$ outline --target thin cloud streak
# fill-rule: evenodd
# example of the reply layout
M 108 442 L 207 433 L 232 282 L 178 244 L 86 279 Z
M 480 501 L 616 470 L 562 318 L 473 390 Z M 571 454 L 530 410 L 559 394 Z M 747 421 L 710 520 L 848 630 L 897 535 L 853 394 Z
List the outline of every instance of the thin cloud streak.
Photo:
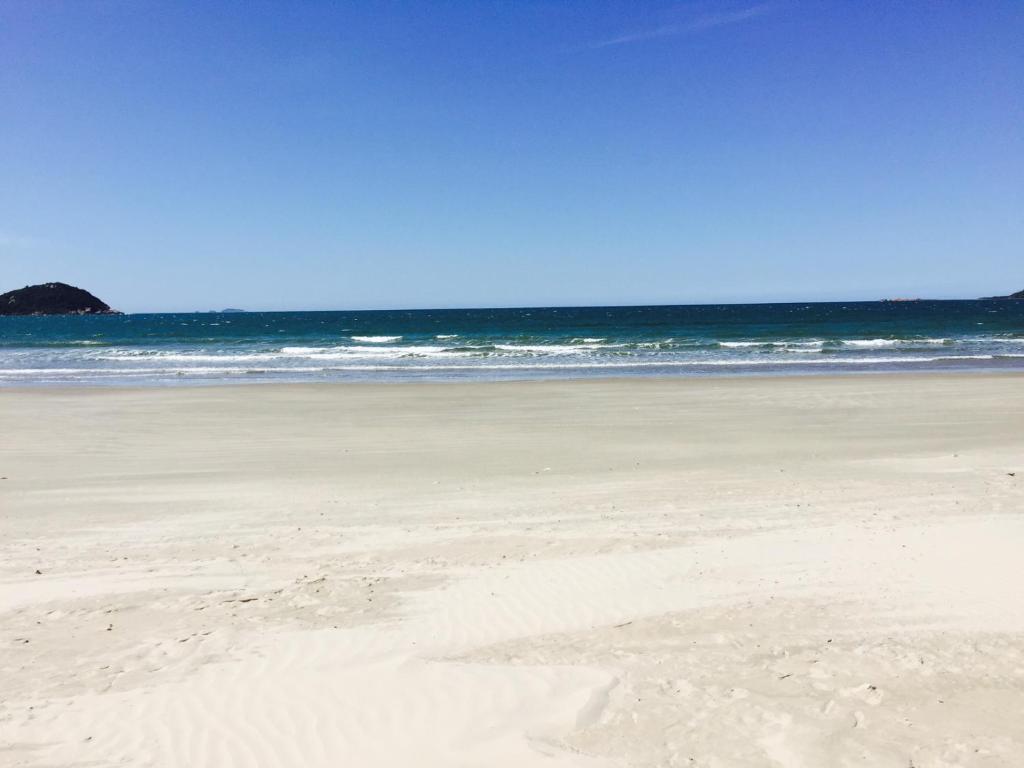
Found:
M 595 49 L 628 44 L 666 37 L 697 33 L 720 27 L 741 23 L 767 14 L 779 8 L 779 2 L 766 2 L 733 12 L 706 15 L 684 24 L 669 25 L 640 32 L 624 35 L 590 44 L 587 49 Z

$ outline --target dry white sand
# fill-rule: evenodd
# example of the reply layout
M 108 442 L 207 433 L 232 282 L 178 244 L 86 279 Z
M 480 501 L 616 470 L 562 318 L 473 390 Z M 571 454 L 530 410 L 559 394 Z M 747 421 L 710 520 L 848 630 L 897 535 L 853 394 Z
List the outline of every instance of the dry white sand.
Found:
M 475 384 L 360 385 L 0 392 L 0 763 L 4 766 L 660 766 L 1022 766 L 1024 755 L 1024 377 L 949 375 Z

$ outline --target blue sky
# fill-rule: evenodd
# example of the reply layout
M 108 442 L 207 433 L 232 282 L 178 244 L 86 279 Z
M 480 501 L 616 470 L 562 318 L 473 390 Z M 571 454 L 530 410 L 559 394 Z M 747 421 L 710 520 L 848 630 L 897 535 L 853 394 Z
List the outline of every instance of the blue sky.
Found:
M 53 279 L 80 284 L 124 310 L 309 309 L 856 299 L 889 296 L 968 297 L 1024 287 L 1024 2 L 976 2 L 755 2 L 202 2 L 5 0 L 0 8 L 0 290 Z

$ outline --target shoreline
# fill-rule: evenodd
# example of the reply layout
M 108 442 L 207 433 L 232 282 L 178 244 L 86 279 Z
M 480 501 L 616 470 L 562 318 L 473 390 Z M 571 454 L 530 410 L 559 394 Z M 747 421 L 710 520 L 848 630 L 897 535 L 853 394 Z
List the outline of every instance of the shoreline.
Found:
M 487 379 L 387 379 L 375 380 L 225 381 L 156 382 L 143 384 L 116 384 L 90 383 L 72 384 L 0 385 L 0 399 L 6 394 L 25 394 L 35 392 L 67 393 L 86 392 L 113 392 L 174 391 L 221 389 L 247 391 L 251 389 L 300 388 L 444 387 L 448 386 L 475 387 L 565 384 L 599 384 L 658 383 L 691 383 L 795 381 L 842 381 L 848 379 L 912 379 L 971 378 L 981 380 L 988 378 L 1024 378 L 1024 368 L 1008 369 L 902 370 L 790 373 L 721 373 L 694 375 L 644 375 Z

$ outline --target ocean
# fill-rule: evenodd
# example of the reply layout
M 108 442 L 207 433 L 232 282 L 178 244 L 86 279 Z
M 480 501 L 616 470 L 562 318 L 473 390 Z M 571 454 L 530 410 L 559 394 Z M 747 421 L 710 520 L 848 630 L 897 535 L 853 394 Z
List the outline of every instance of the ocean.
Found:
M 0 317 L 0 386 L 52 385 L 197 384 L 243 382 L 470 380 L 626 376 L 680 376 L 850 373 L 854 372 L 1024 369 L 1024 300 L 850 302 L 729 305 L 242 313 L 144 314 L 112 316 Z

